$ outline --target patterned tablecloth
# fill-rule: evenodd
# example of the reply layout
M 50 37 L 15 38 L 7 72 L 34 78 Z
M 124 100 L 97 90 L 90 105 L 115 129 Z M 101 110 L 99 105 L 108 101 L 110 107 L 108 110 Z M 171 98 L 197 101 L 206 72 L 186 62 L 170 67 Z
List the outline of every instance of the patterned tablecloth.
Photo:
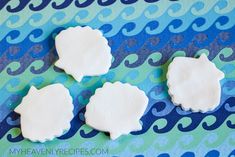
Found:
M 178 1 L 156 0 L 44 0 L 37 1 L 29 0 L 0 0 L 0 135 L 0 155 L 5 156 L 63 156 L 67 155 L 74 156 L 82 155 L 107 156 L 157 156 L 161 157 L 176 156 L 191 157 L 195 156 L 222 157 L 235 155 L 235 50 L 235 0 L 182 0 Z M 114 141 L 109 140 L 108 136 L 91 128 L 84 124 L 84 116 L 85 106 L 96 89 L 107 81 L 113 82 L 118 81 L 127 82 L 144 90 L 150 101 L 147 109 L 141 120 L 144 128 L 140 131 L 133 132 Z M 182 111 L 180 107 L 175 107 L 171 102 L 167 92 L 166 79 L 167 68 L 173 57 L 180 56 L 196 57 L 205 52 L 213 63 L 225 73 L 225 78 L 221 82 L 222 94 L 220 106 L 211 112 L 203 113 L 194 113 Z M 22 137 L 20 129 L 20 118 L 13 110 L 21 101 L 23 96 L 27 94 L 29 87 L 33 85 L 40 88 L 57 82 L 64 84 L 72 93 L 74 108 L 74 117 L 71 123 L 72 127 L 67 133 L 51 142 L 43 143 L 32 143 Z M 86 77 L 79 83 L 52 64 L 58 59 L 54 44 L 54 38 L 57 33 L 68 27 L 77 25 L 87 25 L 101 30 L 107 38 L 112 50 L 113 59 L 112 66 L 108 74 L 97 77 Z

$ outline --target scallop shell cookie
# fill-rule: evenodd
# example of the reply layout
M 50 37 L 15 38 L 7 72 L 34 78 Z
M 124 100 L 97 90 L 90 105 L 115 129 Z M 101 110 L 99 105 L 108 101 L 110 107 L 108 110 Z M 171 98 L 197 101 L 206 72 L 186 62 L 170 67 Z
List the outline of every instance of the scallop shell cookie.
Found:
M 95 94 L 90 98 L 90 101 L 86 107 L 85 118 L 87 124 L 92 127 L 98 130 L 108 132 L 110 133 L 110 137 L 114 140 L 123 134 L 127 134 L 133 131 L 137 131 L 143 129 L 139 121 L 141 116 L 143 115 L 148 103 L 148 99 L 144 92 L 136 87 L 129 84 L 124 84 L 120 82 L 111 83 L 107 82 L 109 83 L 105 83 L 103 87 L 96 90 Z
M 214 63 L 210 62 L 205 54 L 200 54 L 202 55 L 198 58 L 180 57 L 176 57 L 170 64 L 168 68 L 167 77 L 167 84 L 169 89 L 168 91 L 174 104 L 179 105 L 185 110 L 191 110 L 194 112 L 206 112 L 213 109 L 219 105 L 220 101 L 221 93 L 220 84 L 220 80 L 224 78 L 224 73 L 218 69 L 216 67 Z
M 101 75 L 107 73 L 111 65 L 112 57 L 111 53 L 111 49 L 109 46 L 107 41 L 99 30 L 90 28 L 89 26 L 83 27 L 78 26 L 76 27 L 71 27 L 67 29 L 62 31 L 56 36 L 55 41 L 56 49 L 59 56 L 59 60 L 54 64 L 57 66 L 65 70 L 65 72 L 72 75 L 76 80 L 80 82 L 84 76 L 96 76 Z
M 22 136 L 34 142 L 42 142 L 49 141 L 57 137 L 62 135 L 66 130 L 70 129 L 70 122 L 73 117 L 73 108 L 72 99 L 67 89 L 63 86 L 59 84 L 53 84 L 55 85 L 50 85 L 43 88 L 39 90 L 32 86 L 27 95 L 23 99 L 20 105 L 16 107 L 15 112 L 19 113 L 20 115 L 21 126 Z

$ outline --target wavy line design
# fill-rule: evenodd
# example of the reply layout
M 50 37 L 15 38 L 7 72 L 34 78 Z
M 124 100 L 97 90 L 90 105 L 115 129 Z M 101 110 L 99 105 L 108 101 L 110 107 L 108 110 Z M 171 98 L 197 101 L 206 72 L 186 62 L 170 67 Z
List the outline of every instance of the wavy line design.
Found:
M 87 0 L 84 2 L 80 2 L 79 0 L 72 3 L 74 1 L 69 0 L 65 0 L 59 3 L 56 2 L 51 0 L 42 0 L 40 3 L 36 4 L 33 2 L 28 1 L 30 0 L 22 1 L 24 0 L 19 0 L 19 2 L 12 2 L 5 0 L 3 0 L 0 6 L 0 10 L 7 13 L 25 11 L 29 11 L 28 8 L 32 11 L 42 11 L 46 9 L 47 8 L 52 9 L 56 9 L 60 10 L 75 6 L 78 7 L 82 8 L 86 8 L 90 6 L 94 7 L 98 7 L 98 5 L 102 6 L 114 6 L 118 4 L 116 3 L 123 4 L 127 4 L 131 5 L 140 3 L 136 0 L 122 0 L 119 2 L 115 0 L 108 0 L 104 1 L 98 0 L 96 4 L 93 0 Z M 156 6 L 163 10 L 161 10 L 161 12 L 165 12 L 170 6 L 172 10 L 168 10 L 169 15 L 172 16 L 181 16 L 192 8 L 191 10 L 194 15 L 202 15 L 209 11 L 209 10 L 214 9 L 218 12 L 221 13 L 225 13 L 233 9 L 234 5 L 233 7 L 234 2 L 232 1 L 217 1 L 219 0 L 214 1 L 208 0 L 210 1 L 193 1 L 187 2 L 189 1 L 184 0 L 177 2 L 165 2 L 164 4 L 158 3 L 153 3 L 159 1 L 157 0 L 144 0 L 146 1 L 141 3 L 142 4 L 152 3 Z M 69 6 L 72 5 L 74 6 Z
M 220 129 L 215 130 L 208 133 L 208 131 L 204 131 L 200 126 L 195 129 L 192 132 L 186 133 L 179 132 L 177 128 L 173 128 L 173 131 L 163 134 L 155 135 L 151 132 L 147 132 L 146 134 L 139 135 L 139 138 L 134 138 L 134 136 L 125 137 L 129 139 L 124 145 L 120 142 L 116 142 L 107 140 L 107 136 L 103 134 L 99 134 L 91 140 L 82 138 L 81 137 L 78 141 L 76 137 L 70 139 L 62 144 L 62 148 L 69 148 L 71 144 L 80 144 L 81 147 L 83 147 L 89 143 L 93 146 L 97 146 L 102 145 L 105 149 L 108 145 L 110 153 L 115 154 L 125 155 L 129 152 L 137 154 L 140 152 L 147 156 L 152 153 L 156 153 L 156 149 L 158 149 L 158 155 L 163 154 L 175 155 L 179 156 L 185 154 L 185 150 L 191 149 L 197 155 L 203 156 L 209 153 L 210 154 L 218 153 L 222 156 L 228 156 L 234 154 L 234 148 L 228 151 L 222 151 L 220 152 L 216 150 L 226 150 L 226 148 L 230 142 L 235 142 L 234 137 L 234 131 L 226 128 L 225 124 L 222 124 Z M 51 143 L 52 148 L 60 148 L 61 145 L 58 145 L 59 139 L 57 139 L 55 143 Z M 45 147 L 45 144 L 38 144 L 36 143 L 32 145 L 32 148 Z M 28 146 L 27 141 L 21 141 L 21 148 L 27 148 Z M 13 134 L 17 135 L 20 133 L 18 129 L 11 129 L 10 133 L 16 132 Z M 89 132 L 89 128 L 84 125 L 81 129 Z M 11 143 L 11 148 L 15 148 L 19 143 Z M 198 146 L 203 146 L 204 149 L 197 151 L 196 148 Z M 157 121 L 158 125 L 164 125 L 164 121 Z M 6 138 L 12 138 L 11 134 L 7 134 Z M 202 135 L 197 133 L 200 132 L 206 134 L 206 136 L 200 136 Z M 230 119 L 234 118 L 234 114 L 227 118 Z M 169 138 L 175 140 L 173 141 L 165 140 Z M 170 153 L 160 153 L 160 152 L 168 151 Z M 186 121 L 182 119 L 181 122 L 188 122 Z M 206 121 L 211 121 L 208 117 Z M 180 141 L 176 145 L 175 141 Z M 143 152 L 148 148 L 148 152 Z M 95 138 L 96 142 L 92 142 Z M 221 131 L 224 133 L 221 135 Z M 7 149 L 3 151 L 8 151 Z
M 36 28 L 40 27 L 41 31 L 40 36 L 36 38 L 32 37 L 33 42 L 38 42 L 44 40 L 52 31 L 58 27 L 66 27 L 76 25 L 88 25 L 92 27 L 102 29 L 103 24 L 106 23 L 110 30 L 104 34 L 108 37 L 113 36 L 120 31 L 121 28 L 126 24 L 132 22 L 133 25 L 131 30 L 124 30 L 124 33 L 129 36 L 135 35 L 139 33 L 148 23 L 152 21 L 156 21 L 156 26 L 148 31 L 151 34 L 156 34 L 161 32 L 167 28 L 170 32 L 177 33 L 181 32 L 185 30 L 192 24 L 193 30 L 198 31 L 203 31 L 209 28 L 212 24 L 216 23 L 216 27 L 221 30 L 228 29 L 235 25 L 233 17 L 235 10 L 233 9 L 222 16 L 214 11 L 215 9 L 208 9 L 208 7 L 204 7 L 207 11 L 202 12 L 204 10 L 201 6 L 203 2 L 192 3 L 191 5 L 185 4 L 179 4 L 174 2 L 168 3 L 163 8 L 169 9 L 163 13 L 165 14 L 161 14 L 157 11 L 161 10 L 156 5 L 146 4 L 146 8 L 141 7 L 141 2 L 133 6 L 124 7 L 118 6 L 112 6 L 112 9 L 99 7 L 92 10 L 96 12 L 89 13 L 85 10 L 80 10 L 75 15 L 73 10 L 78 10 L 76 9 L 70 8 L 71 13 L 68 10 L 64 11 L 59 11 L 51 15 L 47 15 L 52 11 L 46 10 L 44 14 L 40 12 L 41 13 L 27 14 L 32 16 L 23 21 L 20 15 L 13 15 L 4 20 L 2 20 L 3 24 L 0 24 L 0 29 L 4 30 L 0 36 L 0 41 L 12 31 L 12 29 L 18 31 L 17 40 L 8 40 L 9 43 L 17 43 L 22 41 L 28 35 L 27 32 L 32 32 Z M 183 13 L 177 13 L 182 11 L 181 6 L 187 6 L 185 5 L 192 7 L 185 11 L 184 12 L 184 16 L 180 16 Z M 192 15 L 192 12 L 204 16 L 197 20 L 199 16 Z M 203 4 L 203 6 L 212 6 L 212 1 L 207 4 Z M 218 9 L 221 3 L 217 2 L 218 4 L 214 6 Z M 177 21 L 175 25 L 170 24 L 177 19 Z M 179 14 L 179 16 L 174 17 L 168 13 L 175 15 Z M 117 10 L 116 7 L 123 8 L 121 11 L 121 9 Z
M 134 0 L 46 0 L 37 1 L 23 0 L 14 1 L 2 0 L 0 4 L 0 93 L 0 150 L 5 156 L 9 156 L 9 148 L 30 148 L 34 149 L 49 148 L 57 149 L 62 148 L 109 148 L 110 156 L 156 156 L 160 157 L 173 156 L 191 157 L 198 156 L 235 156 L 235 149 L 235 120 L 235 40 L 234 36 L 235 32 L 235 0 L 193 0 L 169 1 L 149 0 L 140 1 Z M 149 104 L 141 121 L 143 128 L 115 141 L 108 140 L 107 133 L 102 133 L 89 127 L 84 124 L 84 117 L 85 107 L 95 90 L 107 81 L 111 82 L 118 81 L 127 82 L 137 86 L 145 92 L 149 99 Z M 180 108 L 173 105 L 167 92 L 166 77 L 167 68 L 172 59 L 177 56 L 197 57 L 202 53 L 206 53 L 208 57 L 220 69 L 225 73 L 225 78 L 221 82 L 222 97 L 220 105 L 214 110 L 203 114 L 184 111 Z M 68 88 L 73 98 L 74 110 L 74 117 L 71 123 L 71 129 L 62 136 L 57 138 L 54 142 L 41 144 L 29 142 L 23 138 L 20 129 L 20 117 L 13 110 L 27 93 L 30 86 L 34 85 L 38 88 L 58 82 Z M 85 77 L 80 84 L 71 77 L 65 74 L 63 70 L 52 65 L 58 58 L 54 45 L 54 38 L 62 29 L 76 25 L 87 25 L 101 30 L 107 38 L 112 49 L 113 60 L 111 69 L 108 74 L 97 77 Z
M 213 117 L 214 121 L 209 123 L 205 122 L 201 123 L 204 130 L 213 130 L 218 128 L 224 121 L 224 120 L 234 112 L 234 107 L 233 102 L 235 101 L 235 97 L 231 96 L 234 88 L 232 88 L 227 84 L 222 82 L 222 90 L 227 92 L 227 96 L 225 92 L 221 100 L 221 105 L 215 111 L 205 114 L 185 112 L 178 107 L 174 107 L 168 99 L 169 97 L 167 93 L 165 82 L 166 80 L 165 76 L 168 63 L 159 67 L 152 66 L 148 63 L 148 59 L 153 59 L 157 55 L 152 55 L 146 60 L 145 64 L 141 65 L 137 71 L 133 69 L 123 70 L 125 66 L 125 61 L 117 68 L 111 70 L 111 72 L 99 79 L 86 78 L 83 83 L 83 87 L 82 87 L 76 83 L 71 85 L 72 79 L 70 78 L 58 80 L 56 79 L 67 75 L 61 73 L 57 73 L 51 68 L 53 72 L 43 73 L 41 78 L 33 81 L 40 86 L 44 86 L 49 83 L 58 82 L 58 81 L 68 85 L 67 86 L 73 94 L 73 90 L 81 89 L 79 93 L 74 96 L 75 112 L 76 115 L 71 123 L 72 129 L 59 139 L 67 139 L 75 135 L 81 126 L 84 125 L 84 119 L 81 117 L 84 113 L 84 106 L 96 88 L 101 86 L 104 81 L 107 80 L 112 82 L 116 80 L 121 80 L 125 82 L 130 82 L 137 85 L 149 94 L 150 103 L 146 113 L 142 118 L 143 127 L 142 131 L 134 132 L 133 135 L 137 135 L 146 133 L 152 125 L 154 123 L 159 119 L 164 119 L 166 123 L 165 127 L 159 128 L 157 125 L 153 127 L 153 131 L 157 133 L 164 133 L 168 132 L 183 118 L 189 119 L 189 124 L 178 124 L 178 129 L 183 132 L 188 132 L 193 130 L 207 117 Z M 224 48 L 213 60 L 213 62 L 220 62 L 217 66 L 225 72 L 228 65 L 234 65 L 235 60 L 228 62 L 220 60 L 220 56 L 231 53 L 229 48 Z M 25 90 L 25 84 L 33 84 L 29 82 L 19 83 L 17 84 L 12 84 L 5 89 L 12 92 L 18 89 Z M 87 134 L 82 129 L 80 132 L 81 137 L 86 138 L 91 138 L 97 135 L 98 131 L 93 130 Z M 229 80 L 234 79 L 235 70 L 234 70 L 227 73 L 225 83 L 227 79 Z M 57 78 L 53 80 L 42 82 L 48 75 L 52 75 L 52 78 Z M 231 120 L 227 122 L 227 128 L 234 128 L 234 125 Z M 200 50 L 196 55 L 203 53 L 209 54 L 209 50 Z M 146 72 L 146 74 L 138 72 L 145 69 L 152 69 L 152 71 Z M 174 55 L 174 56 L 186 54 L 178 51 Z M 151 88 L 141 87 L 142 83 L 144 85 L 148 84 Z M 18 142 L 17 140 L 13 139 L 8 139 L 12 142 Z M 1 137 L 3 137 L 7 131 L 3 132 L 2 133 Z M 3 121 L 4 123 L 9 117 L 7 116 Z M 26 74 L 29 80 L 31 76 Z M 19 127 L 19 124 L 18 124 L 12 127 Z M 30 73 L 31 68 L 26 70 Z M 22 140 L 21 138 L 16 137 L 16 139 Z M 13 129 L 10 127 L 5 127 L 8 129 Z M 5 74 L 9 76 L 6 70 Z M 34 68 L 38 68 L 36 64 Z M 227 91 L 227 87 L 231 88 Z M 11 112 L 9 116 L 13 116 Z M 220 116 L 222 112 L 224 116 Z M 127 58 L 132 56 L 130 54 Z
M 122 31 L 112 37 L 108 38 L 109 43 L 112 48 L 112 52 L 114 59 L 112 66 L 112 68 L 119 66 L 122 61 L 125 60 L 125 66 L 130 68 L 134 68 L 140 65 L 153 53 L 158 51 L 162 55 L 161 59 L 155 61 L 151 59 L 149 60 L 149 64 L 153 66 L 158 66 L 164 64 L 172 55 L 172 53 L 178 50 L 190 51 L 186 56 L 193 56 L 201 48 L 205 48 L 210 51 L 209 58 L 213 59 L 215 56 L 223 47 L 228 46 L 234 50 L 234 38 L 231 37 L 235 32 L 235 27 L 224 31 L 218 30 L 214 26 L 207 30 L 199 33 L 195 32 L 191 28 L 181 33 L 177 34 L 169 32 L 169 30 L 166 30 L 161 33 L 157 35 L 150 35 L 144 30 L 138 34 L 131 37 L 124 35 Z M 4 63 L 0 65 L 0 72 L 4 70 L 12 61 L 17 61 L 20 65 L 18 70 L 13 71 L 9 70 L 8 75 L 18 75 L 24 71 L 32 62 L 36 60 L 40 60 L 44 62 L 44 66 L 40 69 L 36 71 L 32 69 L 32 72 L 36 74 L 41 73 L 47 70 L 52 63 L 57 59 L 57 55 L 54 49 L 54 42 L 51 36 L 47 38 L 41 42 L 37 43 L 30 41 L 30 37 L 34 32 L 36 36 L 40 29 L 36 29 L 26 38 L 20 43 L 12 45 L 8 43 L 7 38 L 6 38 L 0 42 L 4 46 L 0 46 L 0 60 Z M 137 57 L 137 59 L 131 63 L 126 57 L 131 54 L 135 54 Z M 221 60 L 230 60 L 234 58 L 235 54 L 233 53 L 232 55 L 227 57 L 221 56 Z M 58 28 L 51 33 L 52 34 L 59 32 L 62 28 Z M 131 27 L 132 23 L 128 23 L 123 29 Z M 150 22 L 145 28 L 151 27 L 154 23 Z M 119 38 L 123 39 L 121 42 L 114 39 Z M 187 36 L 190 32 L 192 36 Z M 25 63 L 25 59 L 30 60 Z M 213 35 L 208 36 L 208 34 L 212 34 L 213 31 Z M 139 40 L 140 38 L 145 40 Z

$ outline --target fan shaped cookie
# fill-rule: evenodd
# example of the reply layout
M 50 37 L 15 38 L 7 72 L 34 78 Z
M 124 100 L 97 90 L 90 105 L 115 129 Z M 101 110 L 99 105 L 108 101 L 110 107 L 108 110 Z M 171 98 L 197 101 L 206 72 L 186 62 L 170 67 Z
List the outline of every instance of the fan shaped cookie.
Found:
M 70 95 L 68 90 L 63 86 L 59 84 L 53 84 L 55 85 L 50 85 L 43 88 L 39 90 L 32 86 L 27 95 L 23 99 L 20 105 L 16 107 L 15 111 L 21 115 L 20 119 L 21 121 L 21 128 L 23 136 L 28 139 L 34 142 L 43 142 L 51 140 L 55 137 L 61 136 L 64 132 L 70 128 L 70 122 L 73 117 L 73 108 L 72 99 Z
M 56 48 L 59 56 L 59 60 L 54 64 L 57 66 L 65 70 L 67 73 L 72 75 L 77 81 L 81 81 L 84 76 L 94 76 L 101 75 L 107 73 L 111 65 L 112 57 L 110 48 L 106 39 L 105 39 L 100 31 L 96 29 L 94 30 L 88 26 L 84 27 L 76 26 L 78 27 L 71 27 L 67 29 L 62 31 L 56 36 L 55 41 Z
M 90 101 L 86 107 L 85 118 L 88 125 L 98 130 L 108 132 L 110 133 L 111 139 L 115 139 L 119 137 L 119 136 L 123 134 L 127 134 L 133 131 L 141 130 L 143 128 L 139 122 L 140 117 L 143 115 L 148 103 L 148 99 L 144 92 L 136 87 L 129 84 L 124 84 L 120 82 L 116 82 L 114 83 L 105 83 L 103 87 L 96 90 L 95 94 L 90 98 Z
M 184 110 L 188 110 L 190 109 L 195 112 L 199 111 L 204 112 L 212 110 L 219 105 L 220 101 L 221 92 L 220 85 L 220 80 L 224 78 L 224 73 L 215 67 L 214 63 L 210 62 L 205 54 L 202 54 L 198 59 L 185 57 L 176 57 L 169 66 L 167 74 L 167 84 L 169 88 L 169 93 L 172 99 L 173 103 L 177 105 L 181 105 Z

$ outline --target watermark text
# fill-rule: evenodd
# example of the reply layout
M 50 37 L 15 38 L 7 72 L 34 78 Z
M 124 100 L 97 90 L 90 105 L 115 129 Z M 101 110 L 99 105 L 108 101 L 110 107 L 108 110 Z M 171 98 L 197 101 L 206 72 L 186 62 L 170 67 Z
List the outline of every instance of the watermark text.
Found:
M 98 155 L 102 156 L 104 155 L 108 155 L 109 151 L 109 149 L 107 148 L 10 148 L 9 151 L 9 155 L 44 155 L 62 155 L 66 156 L 73 155 L 80 155 L 87 156 Z

